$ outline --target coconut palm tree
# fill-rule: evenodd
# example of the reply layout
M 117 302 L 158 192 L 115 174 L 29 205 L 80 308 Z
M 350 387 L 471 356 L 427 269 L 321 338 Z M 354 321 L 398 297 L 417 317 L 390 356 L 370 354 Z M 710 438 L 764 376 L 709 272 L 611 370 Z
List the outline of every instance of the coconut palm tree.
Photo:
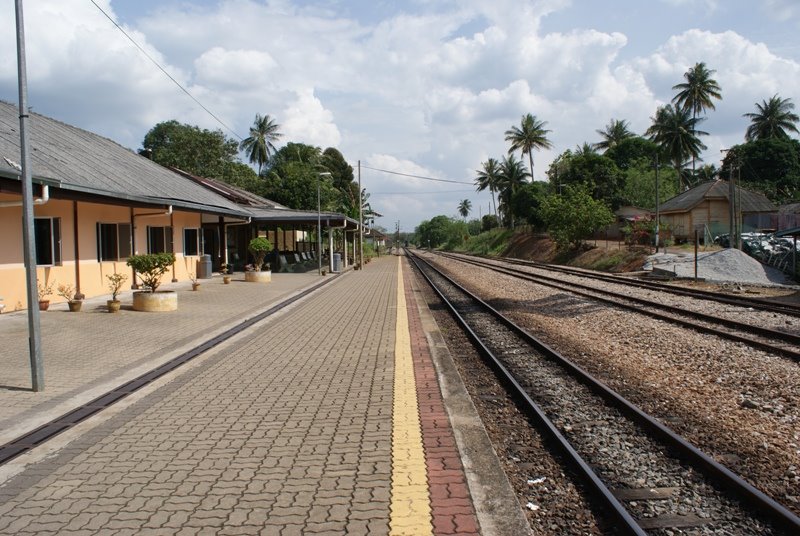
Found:
M 530 170 L 530 177 L 533 177 L 533 161 L 532 154 L 534 149 L 543 148 L 548 149 L 552 147 L 551 143 L 547 138 L 546 134 L 551 131 L 544 128 L 547 122 L 538 120 L 534 115 L 528 113 L 522 117 L 520 127 L 513 126 L 505 132 L 505 140 L 511 142 L 511 146 L 508 152 L 510 154 L 518 150 L 524 155 L 526 152 L 529 158 Z
M 461 215 L 465 222 L 470 212 L 472 207 L 471 203 L 468 199 L 464 199 L 459 203 L 458 207 L 458 211 Z
M 697 125 L 705 118 L 698 118 L 690 116 L 690 110 L 673 106 L 669 104 L 658 108 L 655 117 L 651 118 L 652 124 L 645 133 L 655 143 L 668 155 L 679 176 L 679 188 L 682 192 L 684 183 L 681 170 L 685 161 L 690 157 L 697 158 L 702 150 L 708 148 L 700 141 L 699 136 L 708 134 L 696 129 Z
M 707 109 L 715 110 L 713 99 L 722 100 L 721 89 L 718 83 L 711 77 L 715 71 L 709 70 L 703 62 L 697 63 L 684 74 L 685 82 L 676 85 L 671 89 L 679 91 L 672 101 L 677 108 L 691 110 L 693 119 L 697 119 L 698 115 Z M 696 157 L 692 155 L 692 174 L 695 175 L 695 163 Z
M 587 142 L 585 142 L 581 145 L 577 145 L 574 155 L 579 157 L 583 157 L 597 154 L 596 149 L 594 145 Z
M 283 135 L 277 130 L 281 127 L 268 115 L 262 116 L 257 113 L 253 124 L 250 128 L 250 135 L 240 143 L 240 149 L 244 151 L 247 155 L 250 163 L 256 163 L 258 166 L 258 173 L 261 175 L 264 165 L 270 160 L 271 154 L 277 150 L 273 144 Z
M 505 222 L 509 223 L 512 228 L 514 227 L 513 211 L 511 209 L 511 200 L 518 187 L 526 183 L 531 175 L 525 170 L 524 165 L 521 160 L 517 160 L 512 154 L 504 157 L 500 165 L 498 188 L 500 203 L 500 212 Z
M 776 94 L 767 101 L 762 101 L 762 104 L 755 103 L 758 113 L 747 113 L 743 115 L 751 120 L 751 124 L 748 126 L 745 137 L 748 142 L 762 139 L 775 138 L 789 138 L 787 131 L 798 133 L 798 129 L 795 124 L 800 121 L 800 117 L 791 111 L 795 107 L 790 98 L 782 99 Z
M 595 149 L 605 151 L 614 147 L 627 138 L 635 137 L 637 135 L 628 129 L 628 120 L 617 120 L 612 118 L 603 130 L 595 130 L 603 139 L 602 141 L 594 144 Z
M 498 189 L 500 166 L 499 162 L 495 158 L 490 158 L 486 161 L 481 163 L 482 169 L 477 171 L 477 177 L 475 180 L 478 192 L 482 191 L 488 188 L 491 193 L 495 216 L 497 216 L 497 207 L 495 201 L 495 193 Z

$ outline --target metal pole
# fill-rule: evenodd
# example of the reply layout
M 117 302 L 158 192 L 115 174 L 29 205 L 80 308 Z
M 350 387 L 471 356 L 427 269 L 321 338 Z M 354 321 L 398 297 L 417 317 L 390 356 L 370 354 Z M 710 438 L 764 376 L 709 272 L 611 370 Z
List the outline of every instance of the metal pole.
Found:
M 698 231 L 699 230 L 695 229 L 694 238 L 695 238 L 694 249 L 694 276 L 695 282 L 698 278 L 698 241 L 699 243 Z
M 358 259 L 360 269 L 364 269 L 363 242 L 363 227 L 364 223 L 363 216 L 363 199 L 361 183 L 361 169 L 360 160 L 358 160 L 358 168 L 359 212 L 359 255 Z
M 28 310 L 29 349 L 31 369 L 32 390 L 36 392 L 44 391 L 44 376 L 40 334 L 40 321 L 38 303 L 35 245 L 34 240 L 34 221 L 32 187 L 32 175 L 29 158 L 29 142 L 27 126 L 28 118 L 27 87 L 23 11 L 22 0 L 16 0 L 16 18 L 19 97 L 20 141 L 22 176 L 23 228 L 23 251 L 26 274 Z
M 659 209 L 660 211 L 659 188 L 659 160 L 658 155 L 656 152 L 655 169 L 655 200 L 656 204 L 655 213 L 655 249 L 657 254 L 659 251 L 659 244 L 660 222 L 660 216 Z
M 317 246 L 318 268 L 318 275 L 322 276 L 322 261 L 321 250 L 322 246 L 321 229 L 320 189 L 320 184 L 321 178 L 318 174 L 317 187 L 317 205 L 318 219 L 317 234 L 318 242 Z
M 735 248 L 735 236 L 736 232 L 735 225 L 735 189 L 733 175 L 733 162 L 731 158 L 731 164 L 729 174 L 729 248 Z

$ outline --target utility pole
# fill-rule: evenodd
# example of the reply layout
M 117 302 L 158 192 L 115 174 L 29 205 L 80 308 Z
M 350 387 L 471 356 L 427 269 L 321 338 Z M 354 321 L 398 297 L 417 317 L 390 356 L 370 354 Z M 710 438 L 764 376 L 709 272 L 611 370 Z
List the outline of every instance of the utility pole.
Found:
M 729 172 L 729 223 L 730 227 L 729 238 L 729 248 L 736 248 L 736 219 L 735 194 L 734 173 L 733 162 L 732 159 Z
M 361 183 L 361 167 L 360 160 L 358 160 L 358 168 L 359 212 L 359 268 L 364 269 L 363 246 L 363 227 L 364 223 L 363 214 L 363 209 L 364 201 Z
M 657 254 L 659 251 L 660 215 L 659 183 L 659 160 L 658 153 L 656 153 L 655 158 L 655 201 L 656 205 L 655 210 L 655 248 Z
M 32 390 L 36 392 L 44 391 L 44 375 L 41 348 L 37 285 L 36 262 L 34 235 L 34 220 L 32 187 L 32 175 L 29 154 L 27 86 L 24 27 L 22 0 L 15 0 L 16 15 L 20 128 L 21 172 L 23 212 L 23 252 L 26 275 L 28 311 L 29 348 L 32 384 Z

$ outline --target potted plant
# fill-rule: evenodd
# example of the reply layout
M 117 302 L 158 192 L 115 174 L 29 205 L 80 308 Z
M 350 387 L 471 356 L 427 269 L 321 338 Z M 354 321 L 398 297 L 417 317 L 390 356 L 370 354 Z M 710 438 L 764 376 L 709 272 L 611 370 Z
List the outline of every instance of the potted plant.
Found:
M 123 284 L 128 278 L 127 274 L 116 273 L 105 275 L 109 282 L 108 287 L 111 292 L 112 298 L 111 300 L 107 300 L 107 308 L 108 312 L 113 313 L 119 312 L 122 303 L 117 298 Z
M 245 280 L 252 282 L 269 282 L 271 279 L 271 273 L 269 265 L 264 262 L 267 255 L 273 248 L 272 244 L 266 237 L 256 237 L 249 242 L 248 249 L 254 259 L 253 270 L 245 272 Z
M 134 255 L 128 258 L 127 264 L 135 270 L 146 290 L 133 293 L 133 310 L 155 312 L 177 310 L 177 294 L 172 291 L 157 291 L 161 283 L 161 278 L 175 262 L 175 256 L 171 253 Z
M 223 278 L 223 283 L 225 284 L 229 284 L 231 280 L 230 269 L 228 264 L 223 264 L 220 270 L 222 274 Z
M 45 311 L 49 309 L 50 300 L 46 298 L 53 294 L 53 287 L 56 281 L 54 281 L 48 285 L 37 280 L 37 290 L 39 311 Z
M 200 287 L 200 284 L 194 272 L 189 272 L 188 275 L 192 285 L 192 290 L 194 291 L 198 291 Z
M 57 294 L 62 297 L 67 301 L 70 312 L 80 312 L 83 300 L 74 298 L 76 294 L 75 287 L 71 284 L 60 284 L 57 288 Z

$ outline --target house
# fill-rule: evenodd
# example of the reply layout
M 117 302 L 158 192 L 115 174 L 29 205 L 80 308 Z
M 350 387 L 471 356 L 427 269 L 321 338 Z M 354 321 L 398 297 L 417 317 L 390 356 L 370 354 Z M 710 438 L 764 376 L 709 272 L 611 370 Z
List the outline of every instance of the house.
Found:
M 247 245 L 252 237 L 261 236 L 268 238 L 275 248 L 273 252 L 267 259 L 276 270 L 288 270 L 289 266 L 316 258 L 318 224 L 327 239 L 322 241 L 322 250 L 338 252 L 345 269 L 355 257 L 359 228 L 358 221 L 339 213 L 295 210 L 247 191 L 218 180 L 197 176 L 175 169 L 174 171 L 234 203 L 249 215 L 247 225 L 230 225 L 225 227 L 225 249 L 218 246 L 223 243 L 214 237 L 220 235 L 217 224 L 211 221 L 204 223 L 205 235 L 212 243 L 206 242 L 205 252 L 212 255 L 212 266 L 215 271 L 224 263 L 232 265 L 234 270 L 243 270 L 250 261 Z M 333 272 L 333 257 L 328 255 L 329 270 Z
M 696 230 L 700 237 L 713 237 L 730 232 L 730 193 L 729 182 L 722 180 L 704 182 L 664 202 L 659 208 L 661 223 L 669 228 L 673 237 L 677 240 L 693 240 Z M 735 191 L 735 211 L 743 226 L 742 229 L 758 229 L 770 227 L 777 209 L 774 204 L 762 194 L 746 190 L 736 186 Z
M 778 210 L 777 222 L 776 223 L 775 228 L 779 231 L 800 227 L 800 202 L 796 202 L 780 206 Z
M 214 246 L 215 237 L 223 251 L 228 228 L 249 223 L 254 215 L 241 205 L 106 138 L 32 112 L 28 124 L 30 144 L 30 160 L 35 199 L 34 214 L 37 278 L 44 285 L 73 284 L 79 294 L 90 297 L 108 293 L 106 275 L 125 272 L 134 286 L 133 271 L 125 264 L 128 255 L 172 251 L 177 260 L 164 278 L 174 281 L 188 280 L 205 248 Z M 6 311 L 27 308 L 25 267 L 23 259 L 22 206 L 20 172 L 15 162 L 20 159 L 18 106 L 0 101 L 0 226 L 3 246 L 0 250 L 0 293 Z

